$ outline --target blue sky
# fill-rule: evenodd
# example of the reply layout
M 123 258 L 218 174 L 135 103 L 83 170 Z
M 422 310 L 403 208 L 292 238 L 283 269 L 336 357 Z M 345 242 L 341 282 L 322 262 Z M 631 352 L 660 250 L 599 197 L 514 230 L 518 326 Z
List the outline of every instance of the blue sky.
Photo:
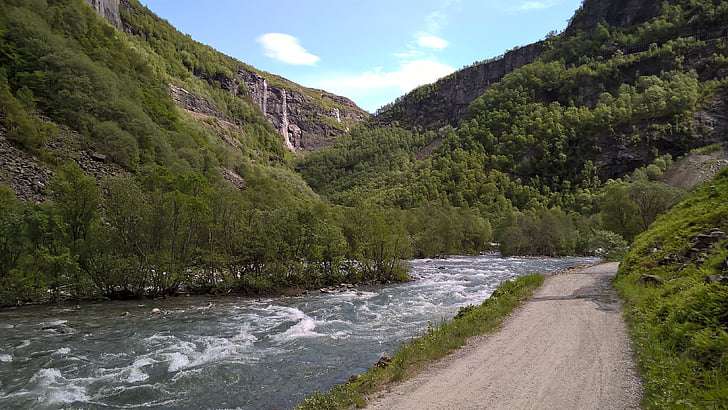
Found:
M 316 0 L 141 0 L 154 12 L 197 40 L 260 69 L 280 75 L 306 86 L 320 88 L 351 98 L 363 108 L 372 111 L 417 86 L 428 83 L 472 62 L 496 56 L 511 48 L 540 40 L 551 30 L 562 30 L 582 0 L 350 0 L 338 1 Z

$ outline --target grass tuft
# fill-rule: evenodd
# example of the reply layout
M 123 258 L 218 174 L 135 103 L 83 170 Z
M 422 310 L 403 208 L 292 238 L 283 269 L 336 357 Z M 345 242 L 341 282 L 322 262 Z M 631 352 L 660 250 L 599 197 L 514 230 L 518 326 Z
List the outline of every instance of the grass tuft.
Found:
M 525 300 L 544 282 L 543 275 L 529 275 L 504 283 L 494 292 L 492 296 L 480 305 L 462 308 L 455 318 L 436 327 L 430 326 L 423 336 L 416 338 L 405 344 L 399 349 L 388 366 L 382 368 L 374 367 L 348 383 L 336 386 L 326 393 L 317 392 L 304 400 L 297 408 L 301 410 L 314 410 L 359 408 L 366 406 L 366 396 L 380 390 L 388 384 L 406 379 L 420 371 L 426 364 L 443 357 L 464 345 L 469 337 L 490 333 L 498 329 L 508 315 Z

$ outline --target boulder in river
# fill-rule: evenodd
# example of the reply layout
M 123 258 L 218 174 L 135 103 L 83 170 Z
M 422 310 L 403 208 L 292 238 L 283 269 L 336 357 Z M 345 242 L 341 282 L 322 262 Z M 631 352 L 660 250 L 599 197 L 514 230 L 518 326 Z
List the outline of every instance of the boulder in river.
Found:
M 162 313 L 160 309 L 158 308 L 153 308 L 151 312 L 153 314 L 160 314 Z

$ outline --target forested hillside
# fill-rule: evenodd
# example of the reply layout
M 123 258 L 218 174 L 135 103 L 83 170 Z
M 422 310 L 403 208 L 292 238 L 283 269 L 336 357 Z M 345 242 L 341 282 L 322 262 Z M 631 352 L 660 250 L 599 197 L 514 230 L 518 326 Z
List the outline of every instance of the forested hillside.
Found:
M 670 162 L 696 148 L 726 141 L 728 125 L 727 105 L 728 41 L 724 31 L 728 15 L 728 3 L 717 1 L 675 1 L 664 1 L 656 16 L 630 17 L 627 9 L 587 2 L 564 33 L 547 38 L 538 60 L 516 69 L 491 86 L 471 104 L 466 116 L 457 128 L 446 127 L 431 131 L 414 131 L 394 126 L 359 128 L 330 149 L 308 155 L 297 167 L 315 190 L 336 203 L 351 205 L 362 201 L 407 209 L 433 203 L 475 208 L 492 223 L 503 251 L 508 251 L 517 237 L 534 244 L 541 238 L 568 253 L 580 248 L 572 245 L 574 226 L 614 232 L 629 240 L 655 218 L 648 216 L 640 225 L 629 221 L 637 216 L 622 217 L 616 222 L 603 218 L 610 210 L 615 188 L 629 185 L 622 199 L 640 203 L 639 195 L 661 198 L 661 210 L 667 209 L 680 194 L 658 181 Z M 564 226 L 563 233 L 545 231 L 547 226 Z M 641 13 L 638 2 L 631 2 L 633 11 Z M 536 244 L 532 252 L 541 253 L 544 247 Z M 516 249 L 528 253 L 528 245 Z

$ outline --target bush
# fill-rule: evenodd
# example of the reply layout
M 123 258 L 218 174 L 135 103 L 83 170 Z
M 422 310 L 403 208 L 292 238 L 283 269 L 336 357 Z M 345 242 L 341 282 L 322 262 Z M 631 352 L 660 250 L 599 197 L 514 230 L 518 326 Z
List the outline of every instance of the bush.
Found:
M 95 125 L 93 131 L 95 143 L 101 152 L 109 156 L 115 162 L 130 170 L 135 170 L 140 161 L 140 154 L 136 139 L 131 135 L 121 129 L 117 123 L 109 121 L 105 121 Z
M 618 234 L 610 231 L 602 230 L 596 230 L 590 240 L 590 253 L 610 261 L 621 261 L 629 250 L 629 245 L 627 241 Z

